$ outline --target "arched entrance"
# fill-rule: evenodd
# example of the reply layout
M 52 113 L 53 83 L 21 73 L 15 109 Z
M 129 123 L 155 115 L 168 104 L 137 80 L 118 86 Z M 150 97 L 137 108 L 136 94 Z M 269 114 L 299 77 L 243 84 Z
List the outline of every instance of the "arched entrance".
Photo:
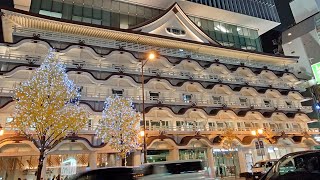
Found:
M 38 162 L 38 152 L 34 145 L 31 142 L 27 141 L 5 141 L 0 144 L 0 179 L 12 180 L 20 178 L 23 179 L 31 179 L 35 178 L 35 176 L 34 172 L 30 174 L 30 170 L 37 168 Z
M 151 143 L 147 148 L 148 149 L 147 154 L 147 162 L 156 162 L 173 160 L 177 160 L 176 157 L 176 151 L 177 146 L 173 140 L 171 139 L 154 139 Z

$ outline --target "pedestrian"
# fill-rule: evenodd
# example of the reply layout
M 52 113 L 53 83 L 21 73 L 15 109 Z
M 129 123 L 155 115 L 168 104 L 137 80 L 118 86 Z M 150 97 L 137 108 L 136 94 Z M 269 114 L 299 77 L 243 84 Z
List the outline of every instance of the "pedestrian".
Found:
M 21 180 L 21 178 L 18 178 L 18 180 Z
M 223 170 L 222 166 L 219 166 L 219 168 L 221 179 L 223 176 Z
M 56 176 L 54 175 L 52 179 L 53 180 L 55 180 Z
M 57 175 L 56 180 L 61 180 L 61 177 L 59 173 L 58 176 Z

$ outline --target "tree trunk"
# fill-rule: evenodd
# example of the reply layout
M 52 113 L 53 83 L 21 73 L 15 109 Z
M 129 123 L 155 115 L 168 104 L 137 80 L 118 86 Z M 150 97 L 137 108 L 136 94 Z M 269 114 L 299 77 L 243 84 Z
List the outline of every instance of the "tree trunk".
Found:
M 39 164 L 38 163 L 37 174 L 36 173 L 37 178 L 35 179 L 40 180 L 41 180 L 41 174 L 43 166 L 43 162 L 45 158 L 45 156 L 44 152 L 40 151 Z
M 125 157 L 121 159 L 122 161 L 122 166 L 126 166 L 127 163 L 126 158 L 127 157 Z

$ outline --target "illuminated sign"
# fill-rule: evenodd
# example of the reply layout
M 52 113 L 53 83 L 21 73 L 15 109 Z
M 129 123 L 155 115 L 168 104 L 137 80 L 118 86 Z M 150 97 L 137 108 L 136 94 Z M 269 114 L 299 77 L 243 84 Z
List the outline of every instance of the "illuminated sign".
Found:
M 77 166 L 77 161 L 73 158 L 68 158 L 68 159 L 62 162 L 61 167 L 61 175 L 67 176 L 70 175 L 76 174 Z
M 317 63 L 312 65 L 311 66 L 312 70 L 315 78 L 316 79 L 316 83 L 319 84 L 320 84 L 320 62 Z

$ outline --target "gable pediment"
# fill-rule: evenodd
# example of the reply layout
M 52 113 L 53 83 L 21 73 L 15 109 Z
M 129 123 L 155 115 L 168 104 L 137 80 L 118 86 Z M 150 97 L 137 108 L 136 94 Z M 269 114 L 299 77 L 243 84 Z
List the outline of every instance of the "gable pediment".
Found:
M 218 45 L 218 43 L 212 39 L 201 30 L 197 25 L 192 22 L 186 14 L 185 14 L 177 3 L 176 3 L 168 9 L 163 15 L 156 18 L 152 20 L 137 27 L 132 28 L 133 31 L 138 31 L 146 33 L 164 36 L 176 38 L 189 40 L 209 44 L 214 44 Z

